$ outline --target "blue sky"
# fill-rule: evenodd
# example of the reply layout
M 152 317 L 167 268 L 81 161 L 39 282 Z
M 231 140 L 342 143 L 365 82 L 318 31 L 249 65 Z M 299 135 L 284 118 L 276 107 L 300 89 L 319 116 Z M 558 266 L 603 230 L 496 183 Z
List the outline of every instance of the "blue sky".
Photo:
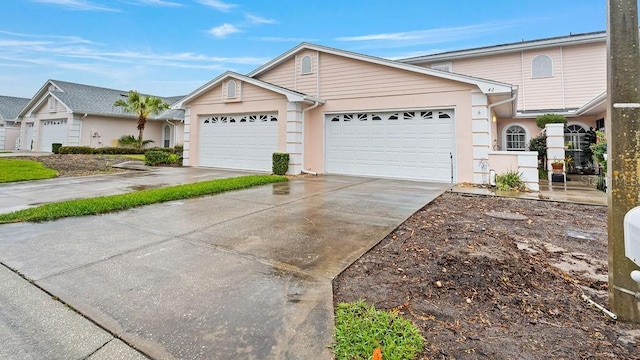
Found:
M 246 73 L 304 41 L 387 58 L 399 58 L 453 50 L 603 30 L 606 26 L 606 0 L 443 0 L 309 0 L 50 0 L 12 0 L 3 2 L 0 18 L 0 95 L 32 97 L 49 78 L 124 90 L 132 89 L 161 96 L 184 95 L 227 70 Z

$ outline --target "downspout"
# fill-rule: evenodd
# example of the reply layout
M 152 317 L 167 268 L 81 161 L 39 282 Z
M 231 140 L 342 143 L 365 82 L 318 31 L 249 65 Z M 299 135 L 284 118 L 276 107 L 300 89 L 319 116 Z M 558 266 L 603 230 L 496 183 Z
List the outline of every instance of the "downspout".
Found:
M 304 151 L 305 145 L 304 136 L 305 138 L 305 133 L 304 129 L 306 120 L 306 113 L 311 110 L 319 106 L 321 104 L 317 101 L 315 101 L 314 105 L 311 106 L 304 109 L 303 110 L 303 114 L 305 115 L 303 119 L 302 126 L 302 137 L 303 141 L 302 148 L 302 168 L 301 172 L 305 174 L 314 175 L 314 176 L 319 174 L 319 173 L 308 170 L 306 170 L 304 165 L 305 157 Z
M 491 121 L 493 121 L 492 109 L 496 106 L 498 106 L 507 103 L 514 102 L 517 97 L 517 92 L 514 93 L 512 88 L 512 97 L 508 99 L 497 102 L 489 105 L 488 108 L 488 116 L 490 117 L 489 122 L 490 122 L 488 127 L 489 131 L 490 141 L 491 143 L 491 130 L 492 126 L 491 125 Z

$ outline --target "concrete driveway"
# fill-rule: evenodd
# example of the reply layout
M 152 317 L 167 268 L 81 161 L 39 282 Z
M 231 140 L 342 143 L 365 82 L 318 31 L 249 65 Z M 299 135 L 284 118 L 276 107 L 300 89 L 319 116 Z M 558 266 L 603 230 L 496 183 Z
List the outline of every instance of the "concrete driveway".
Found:
M 140 358 L 134 348 L 154 359 L 294 359 L 329 358 L 333 334 L 332 279 L 412 214 L 449 188 L 446 184 L 334 176 L 304 178 L 209 197 L 159 204 L 107 215 L 65 219 L 46 223 L 0 225 L 0 262 L 100 325 L 103 344 L 83 358 Z M 29 355 L 19 358 L 40 358 L 43 339 L 31 335 L 14 322 L 7 326 L 2 303 L 12 296 L 0 296 L 0 333 L 10 346 L 0 356 L 18 352 Z M 46 358 L 68 358 L 80 341 L 56 341 Z M 107 347 L 117 349 L 117 355 L 105 352 Z

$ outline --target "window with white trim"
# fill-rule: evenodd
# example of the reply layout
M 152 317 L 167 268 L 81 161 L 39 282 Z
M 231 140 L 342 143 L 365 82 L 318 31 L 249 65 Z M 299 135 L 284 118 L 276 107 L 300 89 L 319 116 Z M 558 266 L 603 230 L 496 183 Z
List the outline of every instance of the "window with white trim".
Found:
M 437 70 L 451 72 L 452 70 L 452 62 L 443 62 L 439 63 L 435 63 L 431 64 L 430 68 Z
M 518 125 L 512 125 L 506 129 L 505 134 L 505 143 L 507 151 L 523 151 L 527 149 L 527 135 L 525 130 L 522 126 Z
M 305 55 L 301 60 L 301 74 L 311 74 L 312 72 L 312 59 L 310 55 Z
M 235 80 L 230 80 L 227 84 L 227 98 L 231 99 L 236 98 L 237 94 L 237 84 Z
M 538 55 L 533 58 L 531 65 L 531 70 L 532 78 L 540 78 L 553 77 L 553 65 L 551 57 L 544 55 Z

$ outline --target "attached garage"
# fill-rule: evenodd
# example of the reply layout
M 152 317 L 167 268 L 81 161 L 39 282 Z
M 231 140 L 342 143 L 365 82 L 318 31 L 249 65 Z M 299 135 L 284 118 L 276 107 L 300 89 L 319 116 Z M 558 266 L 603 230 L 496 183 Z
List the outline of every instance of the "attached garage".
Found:
M 220 115 L 200 117 L 199 142 L 199 152 L 200 166 L 259 171 L 272 171 L 272 154 L 278 150 L 278 124 L 277 113 L 261 113 L 259 114 Z
M 40 150 L 48 152 L 52 151 L 52 144 L 55 143 L 67 144 L 67 119 L 61 119 L 59 120 L 47 120 L 41 122 L 40 136 Z
M 327 173 L 336 174 L 442 181 L 451 181 L 452 162 L 455 157 L 455 124 L 454 111 L 449 109 L 440 110 L 414 110 L 372 113 L 348 113 L 325 115 L 326 136 L 325 141 L 325 168 Z

